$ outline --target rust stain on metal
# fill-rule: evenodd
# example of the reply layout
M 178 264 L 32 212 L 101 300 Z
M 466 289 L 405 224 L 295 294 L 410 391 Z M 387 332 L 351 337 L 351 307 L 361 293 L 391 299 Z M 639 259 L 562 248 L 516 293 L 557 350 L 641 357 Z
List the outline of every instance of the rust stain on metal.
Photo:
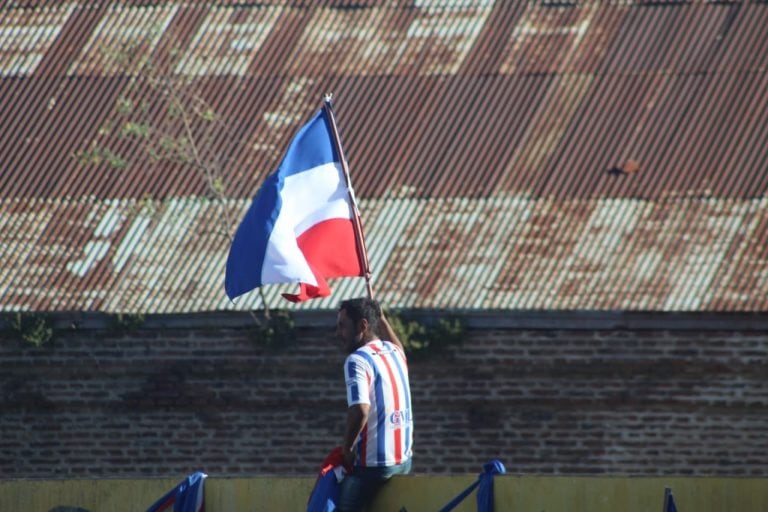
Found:
M 9 76 L 26 76 L 35 72 L 39 64 L 51 47 L 75 9 L 76 4 L 72 2 L 65 2 L 60 4 L 49 6 L 43 9 L 5 9 L 0 16 L 0 77 Z
M 379 297 L 395 307 L 537 309 L 768 310 L 768 32 L 768 4 L 761 2 L 493 2 L 489 1 L 237 2 L 58 2 L 31 0 L 0 8 L 0 227 L 3 231 L 0 306 L 4 310 L 63 310 L 180 312 L 261 307 L 257 293 L 231 305 L 220 289 L 231 226 L 222 225 L 222 210 L 238 220 L 266 175 L 275 169 L 294 131 L 318 108 L 323 94 L 333 91 L 342 136 L 367 231 Z M 150 64 L 191 89 L 215 114 L 217 130 L 199 119 L 187 126 L 215 167 L 227 200 L 215 202 L 210 179 L 188 162 L 152 161 L 135 141 L 121 137 L 115 107 L 127 98 L 146 109 L 148 122 L 180 129 L 160 92 L 139 78 Z M 102 145 L 127 158 L 124 166 L 78 163 L 77 152 Z M 339 280 L 338 294 L 364 293 L 357 281 Z M 333 297 L 297 307 L 334 308 L 338 300 Z M 283 288 L 267 290 L 273 304 Z

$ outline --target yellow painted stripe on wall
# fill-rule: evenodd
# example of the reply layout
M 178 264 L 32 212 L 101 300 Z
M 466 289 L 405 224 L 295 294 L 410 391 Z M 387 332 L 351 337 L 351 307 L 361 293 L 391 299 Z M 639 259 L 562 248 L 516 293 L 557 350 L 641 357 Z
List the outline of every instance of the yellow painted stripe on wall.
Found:
M 501 476 L 495 479 L 496 511 L 555 512 L 661 512 L 665 486 L 672 487 L 678 509 L 682 512 L 763 512 L 768 510 L 768 478 L 680 478 L 579 477 Z M 0 512 L 48 512 L 57 507 L 79 507 L 90 512 L 143 512 L 157 499 L 180 482 L 183 476 L 177 479 L 87 480 L 0 480 Z M 205 506 L 207 512 L 303 511 L 315 479 L 310 477 L 283 478 L 278 477 L 228 478 L 209 477 L 205 483 Z M 476 475 L 454 476 L 413 475 L 406 477 L 396 477 L 380 493 L 371 512 L 398 512 L 404 508 L 409 512 L 425 512 L 438 510 L 476 479 Z M 457 512 L 476 511 L 473 493 L 457 508 Z

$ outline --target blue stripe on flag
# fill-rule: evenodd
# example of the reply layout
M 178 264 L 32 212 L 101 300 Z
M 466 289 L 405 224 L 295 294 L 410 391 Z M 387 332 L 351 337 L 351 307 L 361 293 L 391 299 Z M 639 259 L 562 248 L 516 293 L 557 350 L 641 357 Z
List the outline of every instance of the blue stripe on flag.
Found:
M 276 172 L 267 178 L 258 192 L 236 232 L 227 258 L 225 280 L 225 291 L 231 300 L 262 285 L 262 273 L 269 239 L 282 207 L 280 195 L 285 178 L 314 168 L 327 163 L 341 161 L 333 143 L 331 125 L 323 108 L 307 124 L 303 126 L 291 142 L 287 151 Z
M 328 163 L 341 161 L 332 141 L 330 124 L 324 110 L 321 109 L 297 134 L 291 143 L 278 169 L 278 173 L 284 178 L 319 166 Z M 311 151 L 306 150 L 311 147 Z
M 228 257 L 226 269 L 225 289 L 228 296 L 234 298 L 262 285 L 262 272 L 269 238 L 283 204 L 279 194 L 282 180 L 276 173 L 268 177 L 262 186 L 241 223 L 233 240 Z
M 675 503 L 674 498 L 671 492 L 670 492 L 668 496 L 668 502 L 667 500 L 666 508 L 664 512 L 677 512 L 676 504 Z

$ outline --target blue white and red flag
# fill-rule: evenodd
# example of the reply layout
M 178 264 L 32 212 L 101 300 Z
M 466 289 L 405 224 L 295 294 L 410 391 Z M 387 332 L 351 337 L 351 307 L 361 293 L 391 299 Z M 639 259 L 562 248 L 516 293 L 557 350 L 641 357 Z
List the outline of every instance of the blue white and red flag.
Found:
M 147 512 L 166 512 L 172 508 L 173 512 L 204 512 L 204 501 L 203 486 L 207 474 L 199 471 L 188 476 L 172 489 L 147 509 Z
M 312 298 L 329 296 L 331 292 L 326 280 L 329 278 L 364 275 L 359 249 L 358 235 L 355 230 L 356 211 L 342 164 L 343 157 L 334 138 L 335 128 L 329 109 L 321 109 L 294 137 L 277 171 L 268 177 L 257 194 L 236 233 L 229 253 L 226 267 L 225 288 L 227 295 L 232 299 L 265 284 L 298 283 L 300 287 L 298 294 L 283 294 L 289 301 L 298 302 Z

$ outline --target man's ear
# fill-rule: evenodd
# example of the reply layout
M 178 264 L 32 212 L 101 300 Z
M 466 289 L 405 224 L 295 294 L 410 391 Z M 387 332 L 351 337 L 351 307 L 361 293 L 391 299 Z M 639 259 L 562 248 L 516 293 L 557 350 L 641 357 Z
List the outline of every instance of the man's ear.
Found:
M 364 335 L 368 333 L 370 325 L 367 319 L 364 318 L 360 320 L 359 325 L 359 332 Z

